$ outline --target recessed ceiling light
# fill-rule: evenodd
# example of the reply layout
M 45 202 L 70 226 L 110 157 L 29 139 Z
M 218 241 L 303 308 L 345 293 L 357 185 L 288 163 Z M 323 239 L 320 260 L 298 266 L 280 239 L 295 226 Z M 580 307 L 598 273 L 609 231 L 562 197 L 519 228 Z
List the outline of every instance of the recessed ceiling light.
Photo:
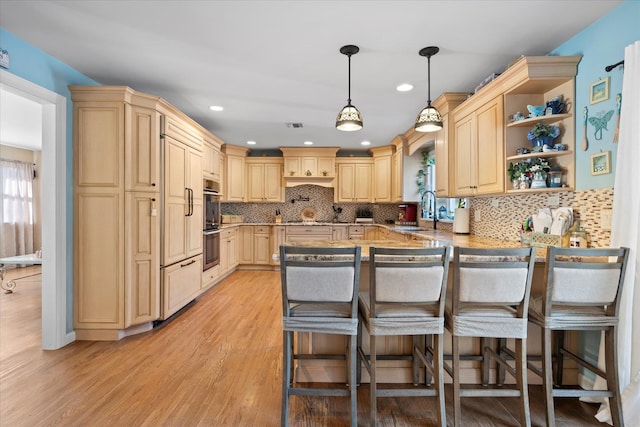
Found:
M 256 145 L 256 141 L 249 140 L 248 142 L 247 140 L 247 144 L 250 145 Z
M 313 142 L 311 141 L 304 141 L 304 145 L 313 145 Z
M 407 92 L 412 90 L 414 86 L 408 83 L 403 83 L 399 85 L 398 85 L 396 89 L 400 92 Z
M 366 146 L 370 145 L 370 141 L 363 141 L 362 140 L 361 145 Z
M 218 112 L 221 111 L 222 111 L 225 109 L 221 106 L 213 105 L 209 107 L 210 110 Z

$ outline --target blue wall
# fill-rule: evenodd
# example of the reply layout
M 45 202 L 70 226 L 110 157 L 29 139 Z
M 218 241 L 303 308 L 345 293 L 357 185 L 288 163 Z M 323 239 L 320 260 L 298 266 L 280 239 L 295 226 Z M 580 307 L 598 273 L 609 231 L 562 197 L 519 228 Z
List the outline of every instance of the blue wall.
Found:
M 579 64 L 576 80 L 576 97 L 573 110 L 576 120 L 576 190 L 583 190 L 601 188 L 613 188 L 617 145 L 612 142 L 616 123 L 616 94 L 622 93 L 623 67 L 619 67 L 607 73 L 604 68 L 608 65 L 614 64 L 624 59 L 624 48 L 640 38 L 640 0 L 626 0 L 625 2 L 549 53 L 555 55 L 582 55 L 583 57 Z M 602 130 L 602 139 L 596 140 L 594 136 L 594 125 L 587 124 L 587 135 L 589 146 L 587 152 L 581 149 L 583 134 L 583 108 L 587 105 L 590 118 L 614 110 L 614 114 L 608 123 L 607 130 Z M 611 173 L 592 176 L 590 169 L 590 159 L 592 155 L 601 151 L 611 151 Z M 591 84 L 605 77 L 610 77 L 609 100 L 590 104 L 589 92 Z
M 61 95 L 67 98 L 67 128 L 66 132 L 67 138 L 66 142 L 67 172 L 67 190 L 66 199 L 68 212 L 73 212 L 72 182 L 72 139 L 73 135 L 72 122 L 73 117 L 72 103 L 68 85 L 98 85 L 98 83 L 80 73 L 74 69 L 36 48 L 28 44 L 0 27 L 0 47 L 8 52 L 10 56 L 10 67 L 7 71 L 22 78 Z M 67 217 L 67 239 L 68 245 L 66 255 L 68 276 L 67 287 L 67 332 L 73 331 L 73 288 L 72 259 L 73 249 L 72 245 L 73 215 Z

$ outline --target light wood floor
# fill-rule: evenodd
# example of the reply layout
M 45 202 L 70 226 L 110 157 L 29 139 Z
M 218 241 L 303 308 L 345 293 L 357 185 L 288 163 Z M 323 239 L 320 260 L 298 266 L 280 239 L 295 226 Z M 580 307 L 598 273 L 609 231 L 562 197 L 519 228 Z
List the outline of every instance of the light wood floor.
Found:
M 279 272 L 237 272 L 200 298 L 198 302 L 176 318 L 151 332 L 115 342 L 76 342 L 58 351 L 41 351 L 40 346 L 40 282 L 19 282 L 14 294 L 0 294 L 0 426 L 277 426 L 280 422 L 281 380 L 281 312 Z M 348 426 L 348 403 L 346 398 L 314 398 L 292 397 L 291 426 Z M 434 398 L 389 398 L 378 400 L 379 426 L 434 426 L 436 420 Z M 518 410 L 514 399 L 463 398 L 463 426 L 518 426 Z M 574 399 L 556 399 L 557 426 L 603 426 L 592 417 L 598 406 L 581 403 Z M 541 387 L 531 386 L 531 408 L 534 427 L 544 425 Z M 368 384 L 359 387 L 359 426 L 368 425 Z M 452 409 L 448 404 L 447 417 L 451 425 Z M 451 402 L 451 388 L 447 385 L 447 403 Z

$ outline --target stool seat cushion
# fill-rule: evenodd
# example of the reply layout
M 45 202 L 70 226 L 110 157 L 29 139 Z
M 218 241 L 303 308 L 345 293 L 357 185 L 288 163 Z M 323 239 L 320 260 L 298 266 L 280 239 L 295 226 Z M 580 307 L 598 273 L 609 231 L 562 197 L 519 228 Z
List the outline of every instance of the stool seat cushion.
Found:
M 399 335 L 397 334 L 409 335 L 440 334 L 444 332 L 444 318 L 438 317 L 437 308 L 430 308 L 426 306 L 417 304 L 398 304 L 390 305 L 378 304 L 376 308 L 376 317 L 371 317 L 370 302 L 370 296 L 369 292 L 361 292 L 359 298 L 359 308 L 361 312 L 368 331 L 374 335 Z
M 529 319 L 537 325 L 552 329 L 575 328 L 581 329 L 586 327 L 591 326 L 596 330 L 606 326 L 612 326 L 618 324 L 618 318 L 611 316 L 607 316 L 603 306 L 585 306 L 554 304 L 551 315 L 544 317 L 543 310 L 543 296 L 531 297 L 529 308 Z

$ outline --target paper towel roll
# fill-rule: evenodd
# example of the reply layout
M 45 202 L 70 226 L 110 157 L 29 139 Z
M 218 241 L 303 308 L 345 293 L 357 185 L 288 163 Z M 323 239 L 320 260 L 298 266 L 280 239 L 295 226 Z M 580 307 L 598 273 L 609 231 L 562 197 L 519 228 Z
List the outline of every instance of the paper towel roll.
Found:
M 454 233 L 463 234 L 469 234 L 470 209 L 466 208 L 455 208 L 455 215 L 453 225 L 453 229 Z

